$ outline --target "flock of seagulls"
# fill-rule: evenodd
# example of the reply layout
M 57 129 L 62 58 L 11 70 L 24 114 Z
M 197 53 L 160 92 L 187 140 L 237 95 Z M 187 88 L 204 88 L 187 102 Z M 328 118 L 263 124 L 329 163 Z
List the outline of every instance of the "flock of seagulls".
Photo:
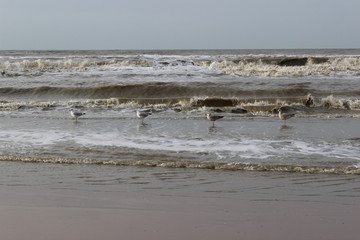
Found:
M 279 118 L 284 121 L 284 126 L 286 126 L 286 120 L 287 120 L 295 116 L 295 114 L 293 113 L 285 113 L 283 109 L 279 108 L 280 109 L 277 109 L 279 114 Z M 215 115 L 211 113 L 207 113 L 206 115 L 207 119 L 213 123 L 212 127 L 215 127 L 215 121 L 216 121 L 223 118 L 224 116 L 219 115 Z M 144 119 L 153 113 L 149 112 L 147 112 L 138 110 L 137 109 L 136 114 L 139 119 L 141 119 L 142 124 L 144 124 Z M 75 118 L 76 123 L 77 122 L 79 117 L 80 117 L 86 114 L 85 112 L 75 111 L 77 110 L 71 109 L 70 108 L 70 113 L 73 118 Z

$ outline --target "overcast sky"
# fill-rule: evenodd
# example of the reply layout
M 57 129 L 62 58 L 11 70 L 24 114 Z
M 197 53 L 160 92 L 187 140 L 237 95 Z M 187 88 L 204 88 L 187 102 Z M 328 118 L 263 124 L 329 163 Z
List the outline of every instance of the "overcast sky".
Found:
M 0 37 L 0 50 L 19 49 L 31 50 L 38 49 L 42 50 L 105 49 L 273 49 L 296 48 L 360 48 L 360 0 L 176 0 L 32 0 L 1 0 L 0 13 L 1 32 Z

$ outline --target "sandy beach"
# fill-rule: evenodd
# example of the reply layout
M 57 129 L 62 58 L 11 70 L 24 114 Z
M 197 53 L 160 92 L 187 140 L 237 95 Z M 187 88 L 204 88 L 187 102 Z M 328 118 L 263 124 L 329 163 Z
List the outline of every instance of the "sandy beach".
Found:
M 313 175 L 290 173 L 277 174 L 262 172 L 250 172 L 214 171 L 194 169 L 186 169 L 120 167 L 116 168 L 107 166 L 43 164 L 8 162 L 1 162 L 0 209 L 0 232 L 3 240 L 34 239 L 88 239 L 212 239 L 352 239 L 358 239 L 357 226 L 359 220 L 360 206 L 359 201 L 360 193 L 358 185 L 360 180 L 357 176 Z

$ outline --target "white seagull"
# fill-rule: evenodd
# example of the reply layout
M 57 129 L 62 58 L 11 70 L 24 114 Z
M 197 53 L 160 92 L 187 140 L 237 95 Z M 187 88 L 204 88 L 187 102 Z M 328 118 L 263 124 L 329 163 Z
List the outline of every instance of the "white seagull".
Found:
M 278 110 L 279 114 L 279 118 L 284 121 L 284 125 L 286 126 L 286 120 L 291 118 L 295 116 L 295 114 L 293 113 L 287 113 L 283 112 L 283 111 L 280 107 Z
M 136 113 L 137 113 L 137 117 L 141 119 L 142 120 L 142 124 L 144 124 L 144 119 L 150 115 L 152 114 L 150 112 L 146 112 L 137 110 Z
M 211 113 L 207 113 L 207 115 L 206 115 L 208 120 L 213 122 L 213 127 L 216 127 L 214 125 L 215 121 L 224 117 L 225 116 L 213 115 Z
M 74 109 L 70 109 L 70 113 L 73 118 L 74 116 L 76 123 L 78 119 L 81 115 L 82 116 L 86 114 L 86 113 L 73 110 Z

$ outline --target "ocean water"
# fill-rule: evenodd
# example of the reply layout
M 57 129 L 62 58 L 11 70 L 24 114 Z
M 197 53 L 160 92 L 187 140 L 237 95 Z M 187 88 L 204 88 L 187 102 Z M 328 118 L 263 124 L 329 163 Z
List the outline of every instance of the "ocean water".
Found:
M 0 120 L 0 161 L 10 161 L 67 164 L 71 163 L 152 167 L 220 169 L 240 171 L 303 172 L 311 174 L 331 173 L 344 175 L 360 173 L 360 50 L 251 50 L 95 51 L 0 51 Z M 285 125 L 278 117 L 279 108 L 295 114 Z M 213 125 L 205 118 L 207 112 L 224 116 Z M 136 116 L 136 109 L 153 113 L 142 123 Z M 87 113 L 76 121 L 69 115 L 70 108 Z

